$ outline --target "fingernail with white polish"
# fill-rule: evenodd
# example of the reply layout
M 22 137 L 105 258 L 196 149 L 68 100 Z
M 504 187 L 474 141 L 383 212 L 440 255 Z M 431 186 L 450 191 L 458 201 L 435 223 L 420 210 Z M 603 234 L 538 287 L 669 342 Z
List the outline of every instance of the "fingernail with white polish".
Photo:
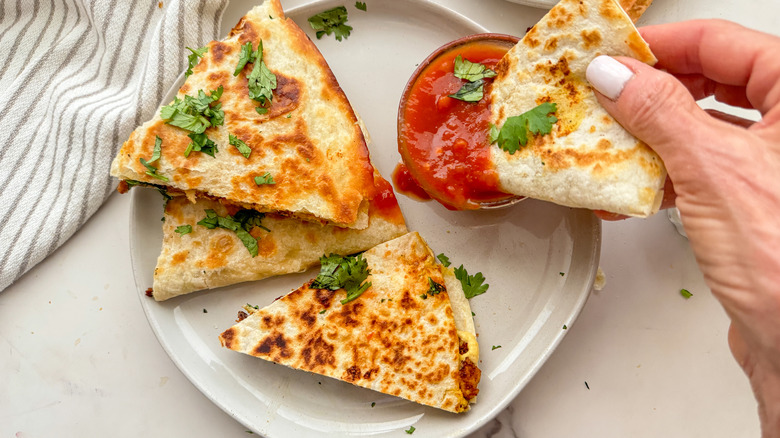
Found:
M 610 56 L 602 55 L 595 58 L 588 66 L 586 72 L 586 78 L 595 89 L 610 99 L 615 100 L 620 96 L 626 83 L 633 77 L 634 73 L 628 68 Z

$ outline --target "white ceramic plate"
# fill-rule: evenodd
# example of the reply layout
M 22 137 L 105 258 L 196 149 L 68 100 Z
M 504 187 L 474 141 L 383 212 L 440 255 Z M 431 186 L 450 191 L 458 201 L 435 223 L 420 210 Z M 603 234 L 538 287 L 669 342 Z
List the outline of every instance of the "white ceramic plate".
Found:
M 240 307 L 246 303 L 265 305 L 315 276 L 317 270 L 188 295 L 160 303 L 146 297 L 161 244 L 162 199 L 155 190 L 132 190 L 131 247 L 134 275 L 144 311 L 160 343 L 183 373 L 211 400 L 254 432 L 268 437 L 404 436 L 402 431 L 414 426 L 421 436 L 462 437 L 489 421 L 511 401 L 547 359 L 566 333 L 562 326 L 572 325 L 590 293 L 598 263 L 601 231 L 600 222 L 589 212 L 528 200 L 506 209 L 470 212 L 450 212 L 434 202 L 420 203 L 399 195 L 399 201 L 410 229 L 419 231 L 436 253 L 445 252 L 456 266 L 463 263 L 470 273 L 483 272 L 490 286 L 488 292 L 471 300 L 479 335 L 482 376 L 478 401 L 467 414 L 455 415 L 312 374 L 296 371 L 221 348 L 217 336 L 232 324 Z M 373 163 L 388 178 L 398 160 L 395 126 L 398 102 L 405 84 L 418 63 L 444 42 L 487 30 L 451 10 L 423 0 L 368 2 L 368 13 L 358 11 L 347 2 L 353 34 L 341 43 L 330 37 L 317 41 L 306 22 L 307 17 L 344 2 L 324 1 L 292 9 L 286 13 L 305 29 L 328 61 L 356 110 L 361 114 L 372 136 L 371 152 Z M 237 19 L 250 7 L 237 1 L 229 6 L 224 19 Z M 172 100 L 175 87 L 164 100 Z

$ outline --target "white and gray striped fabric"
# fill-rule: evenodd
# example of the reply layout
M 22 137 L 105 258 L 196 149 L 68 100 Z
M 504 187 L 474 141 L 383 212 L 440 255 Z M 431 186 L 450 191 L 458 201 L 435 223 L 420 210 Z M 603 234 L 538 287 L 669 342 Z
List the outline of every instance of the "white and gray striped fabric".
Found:
M 65 242 L 96 211 L 112 192 L 117 183 L 108 176 L 111 160 L 134 127 L 152 116 L 164 94 L 186 67 L 187 46 L 197 48 L 218 37 L 221 18 L 228 0 L 1 0 L 0 5 L 0 109 L 0 292 Z

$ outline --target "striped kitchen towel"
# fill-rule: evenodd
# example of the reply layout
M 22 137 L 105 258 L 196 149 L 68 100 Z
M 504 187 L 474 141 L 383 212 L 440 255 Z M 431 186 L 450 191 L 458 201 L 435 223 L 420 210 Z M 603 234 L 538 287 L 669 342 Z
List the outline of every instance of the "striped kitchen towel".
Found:
M 109 177 L 110 162 L 135 125 L 151 118 L 164 94 L 186 67 L 188 52 L 185 47 L 197 48 L 219 36 L 221 19 L 228 0 L 3 0 L 0 4 L 0 82 L 4 91 L 0 96 L 0 283 L 0 292 L 65 242 L 96 211 L 112 192 L 117 183 Z

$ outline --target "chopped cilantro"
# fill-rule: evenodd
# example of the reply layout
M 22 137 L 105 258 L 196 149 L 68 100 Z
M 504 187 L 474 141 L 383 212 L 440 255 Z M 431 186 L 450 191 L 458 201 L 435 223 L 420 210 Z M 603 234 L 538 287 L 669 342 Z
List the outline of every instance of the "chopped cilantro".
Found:
M 439 261 L 441 262 L 444 267 L 449 267 L 451 263 L 448 257 L 442 253 L 436 256 Z
M 323 314 L 327 312 L 327 309 L 323 309 L 323 310 L 319 312 L 319 314 Z
M 363 11 L 367 11 L 367 6 L 365 2 L 356 1 L 355 6 L 358 9 Z
M 235 146 L 238 150 L 245 158 L 249 158 L 252 151 L 250 147 L 243 141 L 233 134 L 229 134 L 229 144 Z
M 252 63 L 253 67 L 251 71 L 247 76 L 248 83 L 247 84 L 250 98 L 260 103 L 256 110 L 259 114 L 265 114 L 268 108 L 263 108 L 273 99 L 273 92 L 277 86 L 277 78 L 268 68 L 263 59 L 263 45 L 262 40 L 258 44 L 258 48 L 253 51 L 251 42 L 247 42 L 241 47 L 241 51 L 239 55 L 239 61 L 234 71 L 234 76 L 237 76 L 245 67 L 247 63 Z
M 162 139 L 157 136 L 156 138 L 152 156 L 148 162 L 143 158 L 139 158 L 139 162 L 147 169 L 146 175 L 156 178 L 163 181 L 169 181 L 168 178 L 157 173 L 157 168 L 150 164 L 156 161 L 161 157 L 161 151 Z
M 560 277 L 561 276 L 564 276 L 566 274 L 563 272 L 559 272 Z
M 479 80 L 465 83 L 455 94 L 450 94 L 449 97 L 460 100 L 468 102 L 476 102 L 482 99 L 484 92 L 484 80 L 480 79 Z
M 557 106 L 555 103 L 545 102 L 530 110 L 520 115 L 507 118 L 503 125 L 500 129 L 491 124 L 490 131 L 490 144 L 497 143 L 500 148 L 513 155 L 521 146 L 525 146 L 528 141 L 528 133 L 545 135 L 551 133 L 552 125 L 559 120 L 555 116 L 549 115 L 557 110 Z
M 253 62 L 256 57 L 256 52 L 252 48 L 252 42 L 246 42 L 241 48 L 239 56 L 239 60 L 234 71 L 233 75 L 236 76 L 243 70 L 247 63 Z
M 313 30 L 315 30 L 317 39 L 321 39 L 325 35 L 329 35 L 334 34 L 337 41 L 342 41 L 343 38 L 349 38 L 352 27 L 346 24 L 348 17 L 347 9 L 343 6 L 339 6 L 325 11 L 308 18 L 308 21 Z
M 685 299 L 689 299 L 693 294 L 686 289 L 682 288 L 684 289 L 680 289 L 680 293 Z
M 415 430 L 416 430 L 414 426 L 410 426 L 410 428 L 404 431 L 408 434 L 413 434 Z
M 175 232 L 181 235 L 183 235 L 188 234 L 192 232 L 192 226 L 190 225 L 180 225 L 182 226 L 178 226 L 175 230 Z
M 372 402 L 371 405 L 372 408 L 375 407 L 376 403 L 374 402 Z
M 208 313 L 207 309 L 205 308 L 202 309 L 203 313 Z
M 160 159 L 161 157 L 161 151 L 162 139 L 158 136 L 156 136 L 155 143 L 152 156 L 148 162 L 148 163 L 152 163 Z
M 258 310 L 259 308 L 259 306 L 257 305 L 252 305 L 248 303 L 245 305 L 248 307 L 254 308 L 252 309 Z
M 563 326 L 563 330 L 567 330 L 567 326 L 565 323 Z
M 160 113 L 161 118 L 168 124 L 196 133 L 203 133 L 208 127 L 222 125 L 224 122 L 224 112 L 221 108 L 221 103 L 212 104 L 218 101 L 224 91 L 221 85 L 217 90 L 212 90 L 208 96 L 203 90 L 199 90 L 197 97 L 185 95 L 183 99 L 175 98 L 173 103 L 162 107 Z
M 495 350 L 501 348 L 503 347 L 500 345 L 494 345 L 493 347 L 492 345 L 492 350 Z
M 192 53 L 188 57 L 188 68 L 185 72 L 185 78 L 193 73 L 193 68 L 199 63 L 199 59 L 203 57 L 208 50 L 208 46 L 205 46 L 197 49 L 193 49 L 189 47 L 185 47 Z
M 454 62 L 454 75 L 459 78 L 472 82 L 486 78 L 491 78 L 496 76 L 496 72 L 479 63 L 474 63 L 468 60 L 463 59 L 461 55 L 458 55 Z
M 459 268 L 455 268 L 454 272 L 457 279 L 460 280 L 465 296 L 469 299 L 486 292 L 490 285 L 484 283 L 485 279 L 482 273 L 480 272 L 472 276 L 468 274 L 467 270 L 461 265 Z
M 275 184 L 275 180 L 274 182 L 273 177 L 270 173 L 271 172 L 266 172 L 261 176 L 256 176 L 254 177 L 254 181 L 256 185 L 271 185 Z
M 258 227 L 270 232 L 270 230 L 262 225 L 261 222 L 265 215 L 255 210 L 244 209 L 239 211 L 234 215 L 218 216 L 214 210 L 208 209 L 205 212 L 207 217 L 196 223 L 209 229 L 221 228 L 233 231 L 250 253 L 254 257 L 258 255 L 258 246 L 257 239 L 250 234 L 251 228 Z
M 346 292 L 346 298 L 340 301 L 342 305 L 347 303 L 355 299 L 371 286 L 371 282 L 364 282 L 370 273 L 367 261 L 362 258 L 362 253 L 355 256 L 343 256 L 336 254 L 320 257 L 321 269 L 319 274 L 312 283 L 312 288 L 336 290 L 343 288 Z
M 427 299 L 428 295 L 424 293 L 425 294 L 421 294 L 420 297 L 420 298 L 424 300 Z
M 427 294 L 432 295 L 436 295 L 443 291 L 446 291 L 445 286 L 434 281 L 429 276 L 429 289 L 427 290 Z
M 214 157 L 218 150 L 216 143 L 210 139 L 203 133 L 193 133 L 188 134 L 188 136 L 192 141 L 185 150 L 184 156 L 187 157 L 194 151 L 203 153 Z

